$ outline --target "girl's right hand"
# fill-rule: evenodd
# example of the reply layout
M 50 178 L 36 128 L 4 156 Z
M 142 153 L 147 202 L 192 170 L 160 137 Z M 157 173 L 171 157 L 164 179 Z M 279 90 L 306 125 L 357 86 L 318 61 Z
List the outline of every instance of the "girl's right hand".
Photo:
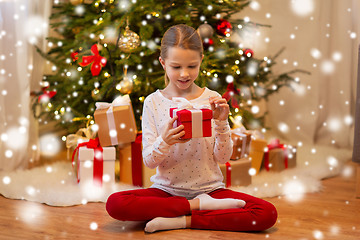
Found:
M 177 120 L 178 116 L 176 116 L 171 119 L 170 119 L 168 123 L 163 130 L 161 134 L 161 135 L 163 139 L 168 145 L 172 145 L 176 143 L 184 143 L 189 141 L 191 139 L 180 139 L 185 133 L 183 124 L 175 128 L 173 128 L 173 123 Z

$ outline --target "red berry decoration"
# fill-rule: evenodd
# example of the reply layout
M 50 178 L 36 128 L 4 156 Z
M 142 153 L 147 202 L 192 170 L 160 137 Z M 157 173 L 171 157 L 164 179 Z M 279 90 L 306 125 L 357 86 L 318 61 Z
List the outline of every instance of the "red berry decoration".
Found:
M 203 42 L 203 46 L 205 50 L 206 50 L 215 43 L 214 42 L 211 38 L 205 38 Z
M 225 20 L 226 19 L 223 19 L 219 20 L 216 24 L 216 30 L 217 34 L 222 35 L 220 36 L 225 36 L 231 32 L 232 28 L 232 27 L 229 21 Z

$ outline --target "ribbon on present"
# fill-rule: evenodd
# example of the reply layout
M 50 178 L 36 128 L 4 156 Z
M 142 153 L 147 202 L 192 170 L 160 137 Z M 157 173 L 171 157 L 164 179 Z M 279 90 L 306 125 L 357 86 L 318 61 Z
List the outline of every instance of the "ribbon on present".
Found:
M 93 182 L 95 186 L 102 186 L 103 168 L 103 149 L 100 145 L 99 138 L 94 138 L 96 139 L 91 139 L 87 142 L 79 143 L 75 149 L 72 155 L 72 165 L 74 168 L 75 164 L 75 156 L 78 151 L 80 147 L 86 147 L 90 149 L 94 149 L 94 153 L 93 174 Z M 79 160 L 79 156 L 78 155 L 77 174 L 77 180 L 78 184 L 80 182 L 79 173 L 79 167 L 80 165 Z
M 177 108 L 173 108 L 172 110 L 171 117 L 175 116 L 178 111 L 186 110 L 191 112 L 191 123 L 192 121 L 191 128 L 191 137 L 202 137 L 203 135 L 203 110 L 201 109 L 211 109 L 209 105 L 206 105 L 194 104 L 189 101 L 185 98 L 179 97 L 173 97 L 172 100 L 177 104 Z M 174 127 L 177 126 L 177 121 L 174 122 Z
M 109 133 L 112 146 L 113 145 L 117 145 L 118 143 L 116 128 L 114 115 L 113 112 L 113 108 L 118 106 L 122 106 L 131 105 L 131 101 L 129 95 L 123 95 L 125 96 L 120 96 L 114 99 L 112 103 L 102 102 L 95 102 L 96 110 L 106 109 L 109 108 L 106 112 L 109 129 Z
M 229 187 L 231 187 L 231 163 L 229 162 L 227 162 L 225 163 L 226 167 L 226 185 L 227 189 Z
M 132 169 L 132 181 L 134 186 L 138 186 L 141 187 L 143 186 L 142 175 L 142 151 L 141 147 L 142 143 L 142 135 L 143 134 L 139 133 L 136 138 L 134 142 L 131 143 L 131 147 Z
M 271 141 L 269 145 L 268 143 L 267 150 L 264 154 L 264 165 L 266 170 L 268 171 L 270 170 L 269 161 L 269 152 L 273 149 L 279 149 L 279 148 L 283 150 L 285 154 L 284 155 L 284 161 L 285 169 L 289 168 L 288 167 L 288 159 L 287 148 L 284 144 L 280 144 L 280 140 L 279 139 L 275 139 Z
M 91 126 L 86 127 L 88 128 L 82 128 L 78 130 L 75 134 L 69 134 L 66 138 L 67 157 L 68 161 L 69 160 L 70 150 L 70 148 L 75 147 L 80 143 L 84 142 L 88 142 L 90 139 L 94 139 L 96 137 L 96 133 L 98 132 L 92 130 Z

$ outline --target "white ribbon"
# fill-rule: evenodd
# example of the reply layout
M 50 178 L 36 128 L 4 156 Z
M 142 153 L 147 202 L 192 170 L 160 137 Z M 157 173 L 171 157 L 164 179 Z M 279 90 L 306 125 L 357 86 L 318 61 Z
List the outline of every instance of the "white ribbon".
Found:
M 191 111 L 192 124 L 192 138 L 198 137 L 202 137 L 203 135 L 203 112 L 199 109 L 210 109 L 210 106 L 206 105 L 193 104 L 185 98 L 179 97 L 173 97 L 172 100 L 177 103 L 177 109 L 173 109 L 173 116 L 175 116 L 177 111 L 183 110 L 187 110 Z M 177 121 L 175 121 L 174 126 L 177 126 Z
M 114 99 L 112 103 L 102 102 L 95 102 L 96 110 L 106 109 L 109 108 L 106 112 L 109 129 L 109 134 L 112 146 L 113 145 L 117 145 L 118 143 L 117 134 L 114 116 L 113 113 L 113 107 L 130 105 L 131 101 L 129 95 L 123 95 L 125 96 L 120 96 Z
M 173 97 L 172 99 L 176 104 L 177 102 L 177 108 L 181 110 L 186 109 L 210 109 L 210 106 L 208 105 L 204 105 L 194 104 L 190 102 L 190 101 L 185 98 L 179 97 Z

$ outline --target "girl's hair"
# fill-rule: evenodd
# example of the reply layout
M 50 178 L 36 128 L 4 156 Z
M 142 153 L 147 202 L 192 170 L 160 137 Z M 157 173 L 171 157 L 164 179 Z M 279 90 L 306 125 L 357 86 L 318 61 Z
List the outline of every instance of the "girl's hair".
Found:
M 175 25 L 169 28 L 165 33 L 163 37 L 161 42 L 160 55 L 162 59 L 166 59 L 168 56 L 168 52 L 169 48 L 174 47 L 179 47 L 183 49 L 187 49 L 194 50 L 199 52 L 201 58 L 203 54 L 203 47 L 201 38 L 197 31 L 193 28 L 187 25 L 183 24 L 178 24 L 180 25 Z M 169 84 L 168 83 L 168 78 L 165 72 L 165 85 Z

